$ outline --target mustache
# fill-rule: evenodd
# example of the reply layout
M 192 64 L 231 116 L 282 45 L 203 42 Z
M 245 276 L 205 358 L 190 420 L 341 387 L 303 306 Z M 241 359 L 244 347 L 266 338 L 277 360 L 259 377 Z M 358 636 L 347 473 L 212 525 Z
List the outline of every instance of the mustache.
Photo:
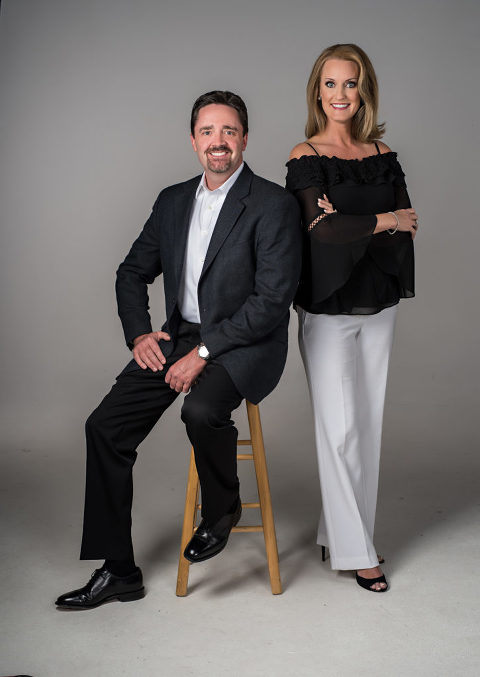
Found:
M 206 151 L 206 153 L 213 152 L 220 152 L 224 151 L 227 152 L 231 152 L 230 148 L 228 146 L 224 145 L 221 145 L 217 146 L 210 146 Z

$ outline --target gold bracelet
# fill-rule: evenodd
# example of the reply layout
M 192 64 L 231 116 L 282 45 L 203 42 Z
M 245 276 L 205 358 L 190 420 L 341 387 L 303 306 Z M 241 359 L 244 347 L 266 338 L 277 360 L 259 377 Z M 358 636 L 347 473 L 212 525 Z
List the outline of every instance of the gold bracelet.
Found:
M 309 225 L 307 230 L 308 230 L 309 233 L 315 226 L 318 223 L 328 215 L 325 213 L 323 214 L 321 214 L 314 219 Z

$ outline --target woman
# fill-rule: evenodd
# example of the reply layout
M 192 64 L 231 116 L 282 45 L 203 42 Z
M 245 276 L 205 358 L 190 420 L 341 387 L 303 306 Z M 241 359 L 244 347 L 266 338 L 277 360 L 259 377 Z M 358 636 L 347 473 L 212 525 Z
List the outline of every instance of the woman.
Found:
M 388 587 L 373 544 L 382 422 L 387 372 L 399 299 L 414 296 L 414 271 L 413 242 L 418 225 L 416 212 L 411 207 L 401 167 L 390 148 L 378 140 L 383 134 L 383 125 L 377 124 L 378 94 L 376 76 L 368 56 L 356 44 L 333 45 L 323 51 L 315 63 L 307 86 L 308 118 L 306 129 L 307 140 L 294 147 L 288 163 L 287 186 L 300 202 L 305 239 L 303 272 L 296 300 L 299 317 L 299 339 L 313 406 L 323 505 L 318 534 L 323 556 L 328 545 L 333 569 L 355 570 L 358 585 L 375 592 L 384 592 Z

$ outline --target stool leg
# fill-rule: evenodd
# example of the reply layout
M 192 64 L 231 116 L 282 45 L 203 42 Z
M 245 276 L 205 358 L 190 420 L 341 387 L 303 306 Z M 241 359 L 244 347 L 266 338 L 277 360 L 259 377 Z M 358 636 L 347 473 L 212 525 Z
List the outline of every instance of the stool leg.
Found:
M 199 480 L 196 468 L 193 448 L 192 446 L 187 485 L 183 525 L 177 578 L 176 593 L 177 596 L 186 596 L 188 583 L 189 571 L 189 563 L 183 555 L 185 549 L 194 532 L 199 488 Z
M 278 553 L 271 498 L 261 424 L 258 406 L 247 401 L 247 410 L 257 482 L 259 499 L 261 510 L 264 535 L 272 594 L 281 594 L 282 590 L 279 567 Z

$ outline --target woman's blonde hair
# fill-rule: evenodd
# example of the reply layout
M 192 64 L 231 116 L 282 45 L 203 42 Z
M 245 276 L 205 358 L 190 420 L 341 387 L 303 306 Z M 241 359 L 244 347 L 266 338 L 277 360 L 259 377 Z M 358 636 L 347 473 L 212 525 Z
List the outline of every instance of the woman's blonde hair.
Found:
M 318 98 L 320 94 L 320 78 L 323 67 L 326 61 L 332 58 L 355 62 L 359 69 L 358 89 L 361 99 L 361 104 L 352 121 L 352 137 L 361 142 L 370 142 L 382 137 L 386 126 L 377 122 L 378 106 L 378 88 L 376 75 L 370 59 L 362 49 L 354 44 L 336 44 L 325 49 L 316 60 L 309 78 L 307 86 L 307 96 L 308 116 L 305 131 L 306 137 L 310 138 L 325 129 L 327 121 L 321 102 Z

